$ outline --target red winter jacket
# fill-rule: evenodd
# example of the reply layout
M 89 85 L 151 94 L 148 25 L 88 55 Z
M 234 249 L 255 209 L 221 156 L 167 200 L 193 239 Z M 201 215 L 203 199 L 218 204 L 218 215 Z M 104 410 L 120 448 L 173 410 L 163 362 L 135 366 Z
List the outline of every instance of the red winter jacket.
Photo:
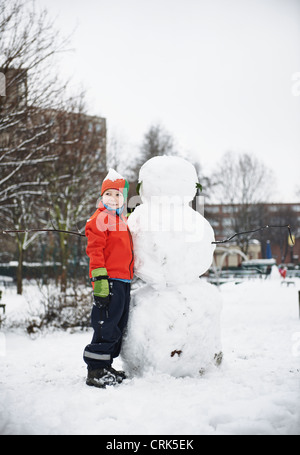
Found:
M 93 215 L 87 222 L 85 230 L 85 234 L 88 240 L 86 252 L 90 259 L 90 278 L 93 269 L 106 267 L 109 278 L 116 278 L 130 280 L 133 278 L 134 257 L 133 252 L 133 246 L 131 234 L 127 225 L 127 219 L 122 213 L 119 217 L 115 211 L 107 210 L 101 202 L 99 207 Z

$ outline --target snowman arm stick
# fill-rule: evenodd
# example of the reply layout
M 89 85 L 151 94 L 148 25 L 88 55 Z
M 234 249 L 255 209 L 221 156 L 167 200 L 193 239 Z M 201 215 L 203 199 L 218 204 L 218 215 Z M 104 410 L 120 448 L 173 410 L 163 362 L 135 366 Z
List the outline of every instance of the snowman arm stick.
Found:
M 236 237 L 241 235 L 250 234 L 262 231 L 266 229 L 273 228 L 287 228 L 289 232 L 289 236 L 291 241 L 293 245 L 295 244 L 294 239 L 291 232 L 291 227 L 288 223 L 287 225 L 268 225 L 252 230 L 236 233 L 230 237 L 226 239 L 212 242 L 212 244 L 222 244 L 227 243 L 231 241 Z
M 83 234 L 78 231 L 79 232 L 64 230 L 62 230 L 54 228 L 52 229 L 34 229 L 14 230 L 2 230 L 1 229 L 0 234 L 19 233 L 23 233 L 42 232 L 40 233 L 49 232 L 55 232 L 68 234 L 73 235 L 82 236 L 80 237 L 85 237 L 85 234 Z
M 255 233 L 266 229 L 273 228 L 287 228 L 289 232 L 289 236 L 293 245 L 295 244 L 294 239 L 291 233 L 291 227 L 288 223 L 288 225 L 267 225 L 253 230 L 245 231 L 233 234 L 232 236 L 226 239 L 212 242 L 212 244 L 222 244 L 227 243 L 231 241 L 236 237 L 242 235 Z M 85 237 L 85 235 L 79 232 L 71 231 L 57 229 L 36 229 L 14 230 L 0 230 L 0 234 L 16 233 L 20 233 L 43 232 L 52 232 L 65 233 L 71 235 L 75 235 Z

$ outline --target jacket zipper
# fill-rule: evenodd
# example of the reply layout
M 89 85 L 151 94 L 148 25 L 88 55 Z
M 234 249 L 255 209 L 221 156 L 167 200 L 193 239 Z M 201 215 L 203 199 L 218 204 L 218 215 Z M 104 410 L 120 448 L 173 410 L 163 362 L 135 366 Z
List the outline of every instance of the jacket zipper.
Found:
M 134 259 L 133 244 L 131 233 L 128 227 L 127 228 L 130 240 L 131 251 L 132 253 L 132 257 L 131 261 L 129 265 L 130 279 L 134 278 L 133 277 L 132 275 L 133 275 L 131 271 L 131 266 L 133 262 Z
M 118 215 L 121 220 L 126 226 L 130 241 L 130 244 L 132 256 L 131 261 L 129 265 L 130 280 L 131 279 L 133 278 L 133 272 L 131 272 L 131 266 L 134 260 L 133 244 L 132 237 L 131 233 L 128 227 L 127 222 L 125 222 L 122 218 L 123 215 L 121 213 L 121 217 L 120 215 Z

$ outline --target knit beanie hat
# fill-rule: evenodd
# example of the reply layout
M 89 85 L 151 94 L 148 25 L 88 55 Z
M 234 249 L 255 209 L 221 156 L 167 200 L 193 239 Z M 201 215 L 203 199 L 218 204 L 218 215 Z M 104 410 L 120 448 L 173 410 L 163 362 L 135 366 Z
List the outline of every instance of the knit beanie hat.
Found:
M 117 172 L 113 169 L 110 168 L 108 173 L 104 180 L 103 181 L 101 189 L 101 197 L 105 191 L 109 189 L 115 189 L 121 192 L 122 192 L 125 201 L 127 199 L 129 187 L 128 181 Z

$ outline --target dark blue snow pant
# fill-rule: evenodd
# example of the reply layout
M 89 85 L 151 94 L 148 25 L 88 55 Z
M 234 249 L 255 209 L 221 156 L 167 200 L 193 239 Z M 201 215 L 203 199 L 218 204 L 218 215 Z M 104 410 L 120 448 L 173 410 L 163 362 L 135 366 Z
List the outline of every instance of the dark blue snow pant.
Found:
M 85 347 L 83 358 L 87 365 L 89 370 L 94 370 L 111 366 L 113 359 L 119 356 L 121 348 L 122 338 L 128 320 L 130 297 L 130 283 L 114 280 L 109 280 L 111 296 L 107 312 L 104 308 L 99 309 L 94 303 L 91 316 L 91 324 L 94 330 L 93 338 L 90 344 Z

